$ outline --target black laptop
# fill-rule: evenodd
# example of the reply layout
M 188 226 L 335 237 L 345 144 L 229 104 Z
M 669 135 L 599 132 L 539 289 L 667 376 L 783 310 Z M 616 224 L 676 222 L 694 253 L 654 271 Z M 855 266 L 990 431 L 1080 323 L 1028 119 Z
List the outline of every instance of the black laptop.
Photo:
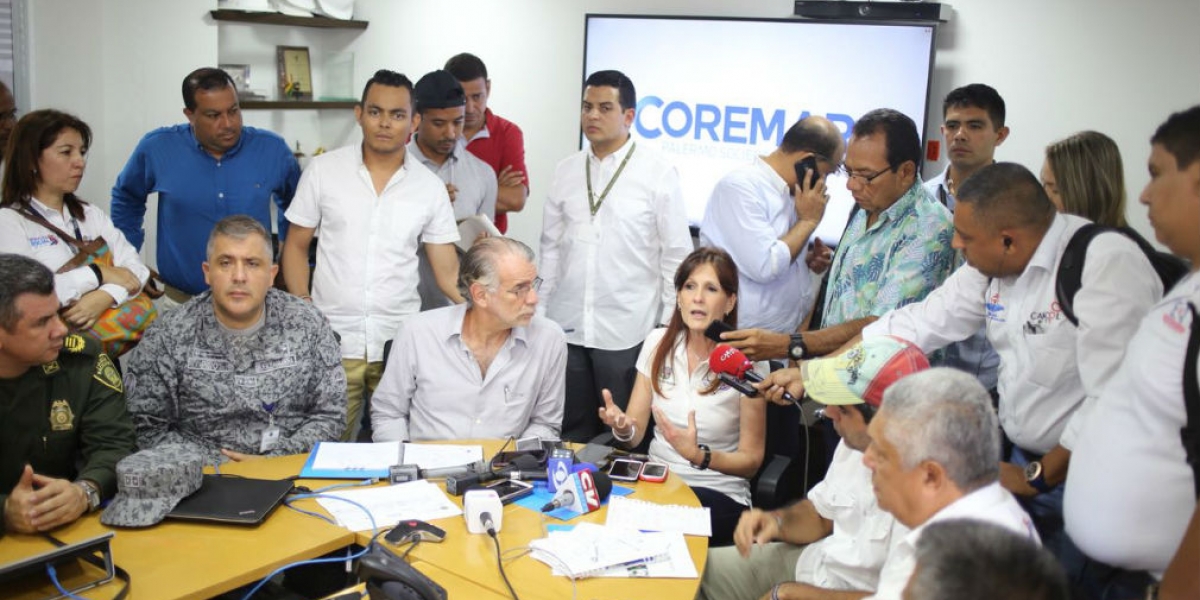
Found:
M 278 506 L 293 487 L 293 482 L 289 480 L 268 480 L 206 474 L 201 487 L 198 491 L 180 501 L 166 518 L 253 526 L 259 524 Z

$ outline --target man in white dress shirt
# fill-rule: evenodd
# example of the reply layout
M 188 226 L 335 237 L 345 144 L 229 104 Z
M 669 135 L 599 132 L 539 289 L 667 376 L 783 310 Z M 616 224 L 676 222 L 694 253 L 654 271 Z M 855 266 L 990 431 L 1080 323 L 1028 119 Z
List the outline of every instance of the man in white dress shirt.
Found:
M 527 437 L 557 440 L 562 417 L 567 348 L 565 337 L 558 325 L 535 314 L 540 284 L 532 250 L 521 242 L 505 237 L 490 237 L 476 242 L 464 256 L 458 286 L 467 304 L 426 311 L 406 321 L 398 332 L 384 376 L 372 402 L 373 441 Z
M 730 253 L 739 270 L 739 329 L 763 329 L 790 334 L 796 331 L 811 309 L 816 294 L 805 259 L 809 240 L 822 218 L 827 200 L 824 176 L 840 167 L 845 148 L 841 132 L 833 123 L 820 116 L 811 116 L 797 122 L 786 132 L 780 145 L 768 155 L 755 158 L 753 163 L 734 170 L 717 183 L 710 197 L 700 229 L 701 245 L 719 247 Z M 814 185 L 798 184 L 795 163 L 810 157 L 816 159 L 816 168 L 821 177 Z
M 863 459 L 872 472 L 872 481 L 879 506 L 911 530 L 892 546 L 881 572 L 873 600 L 899 600 L 916 566 L 916 545 L 927 525 L 951 519 L 974 519 L 999 525 L 1034 542 L 1040 541 L 1032 520 L 999 481 L 1000 429 L 989 394 L 973 376 L 954 369 L 937 367 L 902 379 L 884 392 L 882 407 L 867 428 L 871 440 Z
M 417 82 L 414 88 L 414 107 L 417 113 L 416 132 L 406 148 L 417 160 L 445 182 L 456 223 L 474 215 L 484 215 L 490 222 L 494 217 L 498 183 L 490 166 L 467 151 L 461 137 L 466 101 L 463 87 L 448 71 L 439 70 L 428 73 Z M 451 305 L 451 301 L 440 289 L 431 265 L 424 252 L 419 252 L 421 311 Z
M 969 337 L 982 327 L 1002 360 L 998 385 L 1000 422 L 1014 448 L 1001 465 L 1001 481 L 1032 514 L 1047 548 L 1064 561 L 1077 554 L 1062 532 L 1062 496 L 1070 455 L 1087 411 L 1117 369 L 1139 320 L 1162 294 L 1162 283 L 1137 244 L 1119 233 L 1101 233 L 1089 244 L 1080 287 L 1073 304 L 1080 325 L 1073 325 L 1059 308 L 1055 287 L 1060 260 L 1072 235 L 1088 221 L 1072 215 L 1058 214 L 1034 174 L 1015 163 L 998 163 L 982 168 L 958 188 L 954 243 L 968 261 L 923 301 L 889 312 L 863 330 L 863 338 L 889 334 L 911 341 L 928 353 Z
M 926 357 L 914 346 L 896 338 L 882 337 L 866 341 L 843 355 L 806 362 L 802 381 L 788 389 L 798 395 L 806 394 L 829 407 L 824 410 L 841 438 L 825 479 L 810 490 L 804 500 L 776 511 L 751 510 L 743 513 L 734 536 L 736 546 L 710 549 L 699 597 L 726 600 L 756 600 L 769 593 L 778 598 L 802 598 L 840 591 L 874 591 L 891 544 L 908 531 L 878 505 L 871 486 L 871 473 L 863 463 L 863 452 L 871 442 L 866 430 L 888 386 L 906 376 L 930 367 Z
M 1149 161 L 1150 180 L 1141 195 L 1157 238 L 1174 253 L 1191 261 L 1192 271 L 1149 311 L 1133 335 L 1123 363 L 1097 402 L 1078 439 L 1064 498 L 1066 532 L 1088 558 L 1081 583 L 1083 593 L 1095 598 L 1155 598 L 1177 600 L 1200 598 L 1200 501 L 1200 480 L 1187 460 L 1200 460 L 1186 451 L 1180 430 L 1189 425 L 1193 444 L 1200 443 L 1200 412 L 1186 407 L 1187 387 L 1185 374 L 1198 375 L 1200 359 L 1186 355 L 1189 341 L 1200 333 L 1196 312 L 1200 304 L 1200 105 L 1172 115 L 1154 134 Z
M 347 376 L 347 425 L 341 439 L 349 440 L 361 416 L 364 399 L 373 393 L 383 371 L 383 345 L 393 338 L 402 320 L 419 311 L 417 251 L 421 246 L 430 258 L 440 290 L 456 302 L 462 302 L 456 286 L 458 260 L 454 244 L 459 238 L 445 184 L 404 150 L 414 120 L 411 80 L 400 74 L 380 69 L 366 84 L 360 105 L 354 108 L 364 141 L 315 157 L 304 171 L 296 194 L 286 216 L 291 224 L 282 255 L 285 282 L 290 293 L 310 300 L 308 251 L 316 233 L 321 233 L 310 299 L 323 312 L 341 338 L 342 360 Z
M 580 122 L 589 147 L 559 162 L 544 209 L 540 271 L 544 277 L 545 315 L 563 328 L 569 344 L 566 383 L 568 392 L 561 437 L 573 441 L 586 441 L 603 430 L 597 410 L 604 405 L 600 390 L 610 389 L 613 397 L 627 402 L 636 374 L 636 362 L 642 342 L 656 325 L 667 321 L 675 305 L 674 274 L 692 247 L 678 173 L 659 151 L 633 140 L 629 132 L 635 116 L 636 97 L 633 83 L 618 71 L 599 71 L 586 78 Z

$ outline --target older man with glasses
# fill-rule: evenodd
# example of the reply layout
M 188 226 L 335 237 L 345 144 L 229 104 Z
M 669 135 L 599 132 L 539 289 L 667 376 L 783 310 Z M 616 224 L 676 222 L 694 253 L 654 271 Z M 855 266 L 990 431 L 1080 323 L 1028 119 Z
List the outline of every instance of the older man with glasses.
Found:
M 373 441 L 525 437 L 559 439 L 564 404 L 567 351 L 566 337 L 559 325 L 535 314 L 541 283 L 530 247 L 511 238 L 491 237 L 477 241 L 463 257 L 457 286 L 467 304 L 431 310 L 413 316 L 402 324 L 371 406 Z
M 840 348 L 880 315 L 899 307 L 921 300 L 946 279 L 957 264 L 951 242 L 953 230 L 950 212 L 925 191 L 919 173 L 921 142 L 915 123 L 908 116 L 891 109 L 876 109 L 862 116 L 853 127 L 844 165 L 848 188 L 856 203 L 827 275 L 828 284 L 822 309 L 824 329 L 802 332 L 764 326 L 775 331 L 751 329 L 723 334 L 726 341 L 744 351 L 753 360 L 788 358 L 798 360 L 827 354 Z M 788 296 L 771 299 L 776 304 L 794 301 Z

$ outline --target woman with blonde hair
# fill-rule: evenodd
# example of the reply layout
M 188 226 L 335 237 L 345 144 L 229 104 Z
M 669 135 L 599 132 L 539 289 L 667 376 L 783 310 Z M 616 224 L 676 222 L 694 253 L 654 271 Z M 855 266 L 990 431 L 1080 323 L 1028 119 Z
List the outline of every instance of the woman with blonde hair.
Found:
M 1123 164 L 1117 144 L 1106 135 L 1093 131 L 1082 131 L 1046 146 L 1045 157 L 1040 176 L 1045 191 L 1060 212 L 1082 216 L 1098 224 L 1111 227 L 1127 227 L 1125 216 L 1126 191 L 1123 175 Z

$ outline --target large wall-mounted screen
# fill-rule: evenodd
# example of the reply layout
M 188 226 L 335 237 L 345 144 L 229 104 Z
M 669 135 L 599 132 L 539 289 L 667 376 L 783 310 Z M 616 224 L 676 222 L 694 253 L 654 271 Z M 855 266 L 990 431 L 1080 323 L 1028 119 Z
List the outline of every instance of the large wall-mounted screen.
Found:
M 789 126 L 804 115 L 823 114 L 848 132 L 855 119 L 873 108 L 892 107 L 913 118 L 922 134 L 924 130 L 935 33 L 933 25 L 829 22 L 793 19 L 775 20 L 640 16 L 587 15 L 584 75 L 601 69 L 617 69 L 631 77 L 639 97 L 633 136 L 657 144 L 673 158 L 681 176 L 691 224 L 699 225 L 713 184 L 727 172 L 775 148 Z M 841 176 L 829 182 L 833 197 L 818 235 L 828 242 L 836 244 L 853 201 Z

